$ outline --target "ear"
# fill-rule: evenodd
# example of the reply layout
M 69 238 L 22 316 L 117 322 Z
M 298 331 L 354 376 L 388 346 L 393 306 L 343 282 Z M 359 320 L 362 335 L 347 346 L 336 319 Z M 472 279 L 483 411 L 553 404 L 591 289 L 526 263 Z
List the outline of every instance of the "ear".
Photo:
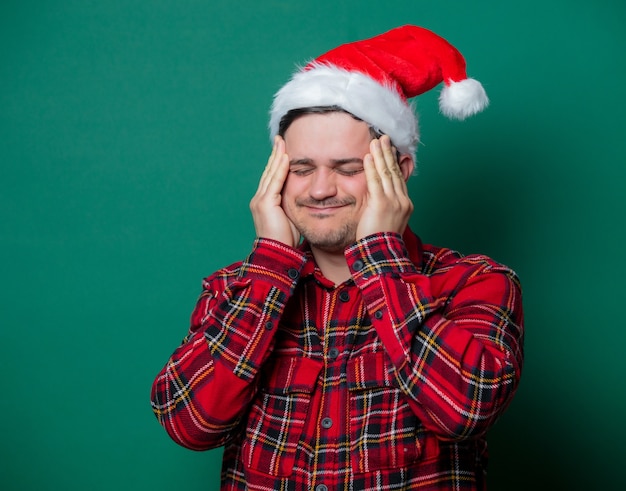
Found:
M 414 172 L 415 164 L 413 156 L 409 154 L 401 154 L 399 158 L 398 163 L 405 181 L 405 183 Z

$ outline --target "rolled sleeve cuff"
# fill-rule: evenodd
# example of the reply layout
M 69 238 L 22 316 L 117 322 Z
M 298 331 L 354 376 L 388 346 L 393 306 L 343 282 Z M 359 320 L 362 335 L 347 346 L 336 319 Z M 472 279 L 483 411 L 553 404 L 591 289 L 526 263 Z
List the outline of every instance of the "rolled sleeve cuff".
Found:
M 301 251 L 274 240 L 263 238 L 257 238 L 254 243 L 252 251 L 242 264 L 240 270 L 240 279 L 251 280 L 262 280 L 283 291 L 288 291 L 295 288 L 307 259 L 305 254 Z
M 389 274 L 394 275 L 417 273 L 417 269 L 410 259 L 404 242 L 401 235 L 397 233 L 386 232 L 371 235 L 361 239 L 346 249 L 345 256 L 355 282 L 366 280 L 374 276 Z

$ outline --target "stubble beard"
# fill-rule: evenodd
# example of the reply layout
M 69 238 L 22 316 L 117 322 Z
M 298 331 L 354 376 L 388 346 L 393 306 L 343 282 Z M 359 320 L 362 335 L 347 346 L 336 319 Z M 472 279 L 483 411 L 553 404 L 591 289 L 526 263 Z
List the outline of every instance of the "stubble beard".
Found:
M 323 221 L 332 219 L 332 217 L 321 214 L 318 215 L 312 214 L 313 219 L 318 221 L 319 227 L 310 227 L 303 223 L 294 223 L 302 236 L 312 247 L 330 253 L 343 253 L 346 247 L 352 244 L 356 241 L 356 233 L 357 223 L 352 220 L 343 221 L 339 225 L 332 229 L 326 230 L 321 230 L 324 226 Z M 314 202 L 313 204 L 311 200 L 296 202 L 297 208 L 314 205 L 323 206 L 332 206 L 343 205 L 352 206 L 356 203 L 352 200 L 338 201 L 330 200 L 323 202 Z
M 354 243 L 356 238 L 355 227 L 351 224 L 347 223 L 343 223 L 336 229 L 324 232 L 315 230 L 310 230 L 306 227 L 300 228 L 300 232 L 303 238 L 313 247 L 326 252 L 335 253 L 343 252 L 345 248 Z

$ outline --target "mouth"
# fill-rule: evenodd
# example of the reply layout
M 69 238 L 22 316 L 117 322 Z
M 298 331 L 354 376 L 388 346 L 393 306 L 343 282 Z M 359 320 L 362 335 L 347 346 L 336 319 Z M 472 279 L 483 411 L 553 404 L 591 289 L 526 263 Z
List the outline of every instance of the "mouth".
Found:
M 318 211 L 333 210 L 356 204 L 350 200 L 324 200 L 320 201 L 310 200 L 303 200 L 295 204 L 300 207 Z
M 310 215 L 322 217 L 330 215 L 348 206 L 347 204 L 338 204 L 334 205 L 319 206 L 309 205 L 302 205 L 307 210 Z
M 348 205 L 344 204 L 337 204 L 335 205 L 327 205 L 323 206 L 311 205 L 304 205 L 304 207 L 313 210 L 317 210 L 321 211 L 328 210 L 332 210 L 341 208 Z

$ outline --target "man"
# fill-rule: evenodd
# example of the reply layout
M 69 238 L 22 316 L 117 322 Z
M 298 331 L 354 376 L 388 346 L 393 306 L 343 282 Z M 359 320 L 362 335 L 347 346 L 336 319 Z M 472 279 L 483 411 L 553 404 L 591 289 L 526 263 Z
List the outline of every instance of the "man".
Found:
M 523 333 L 520 285 L 513 271 L 482 255 L 464 257 L 451 250 L 425 245 L 407 226 L 413 208 L 405 183 L 413 172 L 418 125 L 407 99 L 445 81 L 441 102 L 444 113 L 461 118 L 480 110 L 488 103 L 481 85 L 465 76 L 464 58 L 445 40 L 419 27 L 404 26 L 372 39 L 335 48 L 300 71 L 275 95 L 270 124 L 274 147 L 250 205 L 257 236 L 249 257 L 206 278 L 187 335 L 154 382 L 152 393 L 153 410 L 174 441 L 196 451 L 224 445 L 222 490 L 472 490 L 485 489 L 486 449 L 485 434 L 510 403 L 521 377 Z

